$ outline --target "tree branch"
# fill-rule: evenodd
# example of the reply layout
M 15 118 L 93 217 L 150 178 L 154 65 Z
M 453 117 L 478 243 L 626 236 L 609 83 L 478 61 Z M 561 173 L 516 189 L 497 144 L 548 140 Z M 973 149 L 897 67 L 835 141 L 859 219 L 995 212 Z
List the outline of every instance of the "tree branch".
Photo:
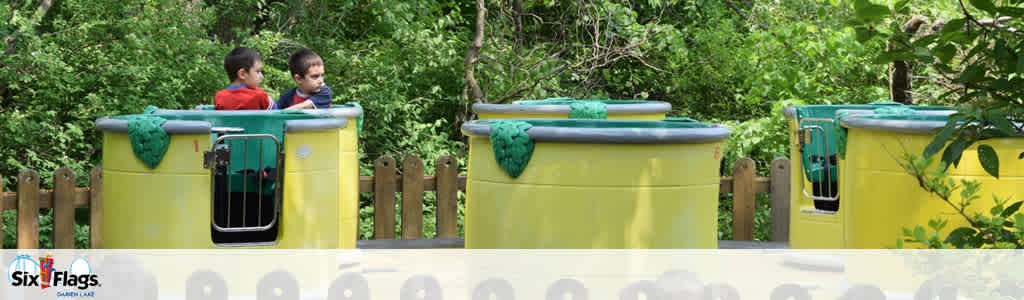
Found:
M 508 93 L 500 98 L 496 103 L 504 103 L 508 100 L 514 98 L 520 97 L 522 92 L 529 92 L 535 89 L 540 83 L 549 79 L 561 73 L 566 70 L 567 64 L 562 64 L 557 68 L 553 70 L 546 75 L 533 81 L 531 85 L 527 87 L 520 87 Z M 517 87 L 519 84 L 517 82 Z
M 752 19 L 737 6 L 736 4 L 729 0 L 723 0 L 723 2 L 744 19 L 755 23 L 758 27 L 767 32 L 778 40 L 794 55 L 799 55 L 785 40 L 779 39 L 777 35 L 766 25 Z
M 740 9 L 736 4 L 729 0 L 723 0 L 723 2 L 727 4 L 727 5 L 744 19 L 750 20 L 749 16 Z M 766 25 L 755 21 L 755 24 L 759 26 L 762 30 L 768 31 L 769 27 Z
M 52 5 L 52 0 L 41 0 L 32 24 L 35 25 L 42 21 L 45 16 L 51 7 Z
M 37 9 L 37 10 L 29 24 L 33 27 L 37 25 L 45 16 L 51 7 L 52 5 L 52 0 L 41 0 Z M 6 48 L 3 53 L 6 55 L 12 54 L 16 50 L 15 43 L 17 39 L 16 36 L 17 33 L 13 33 L 3 38 Z
M 986 31 L 986 33 L 991 32 L 987 28 L 971 15 L 964 4 L 962 0 L 958 0 L 958 2 L 966 18 L 970 21 L 975 24 L 979 27 Z

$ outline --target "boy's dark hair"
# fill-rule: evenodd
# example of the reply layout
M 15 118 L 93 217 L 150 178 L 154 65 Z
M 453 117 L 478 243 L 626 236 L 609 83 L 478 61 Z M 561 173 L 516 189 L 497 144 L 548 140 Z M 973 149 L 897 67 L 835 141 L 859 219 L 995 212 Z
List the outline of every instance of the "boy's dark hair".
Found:
M 309 68 L 313 66 L 321 66 L 324 64 L 321 57 L 309 49 L 303 49 L 294 53 L 289 60 L 289 66 L 290 72 L 294 75 L 305 76 Z
M 237 71 L 241 69 L 247 70 L 253 67 L 257 61 L 261 60 L 260 56 L 254 49 L 243 47 L 237 47 L 227 54 L 224 63 L 224 67 L 230 81 L 234 82 L 237 78 Z

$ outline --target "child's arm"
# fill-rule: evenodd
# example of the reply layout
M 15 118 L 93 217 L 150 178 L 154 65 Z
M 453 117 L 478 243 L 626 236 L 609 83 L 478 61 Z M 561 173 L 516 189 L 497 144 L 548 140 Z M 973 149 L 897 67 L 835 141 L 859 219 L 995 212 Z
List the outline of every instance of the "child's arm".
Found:
M 323 84 L 319 92 L 311 97 L 310 99 L 315 107 L 320 109 L 329 108 L 331 104 L 333 96 L 332 92 L 329 87 L 325 84 Z
M 290 103 L 292 98 L 294 95 L 295 88 L 282 92 L 279 98 L 275 104 L 275 108 L 278 109 L 286 109 L 288 104 Z
M 286 109 L 286 110 L 305 109 L 313 109 L 314 107 L 312 100 L 307 100 L 297 104 L 293 105 L 287 108 Z
M 275 101 L 268 95 L 266 98 L 268 102 L 268 108 L 267 106 L 266 110 L 273 110 L 277 109 L 277 105 Z
M 297 109 L 322 109 L 329 108 L 332 100 L 332 93 L 330 89 L 327 85 L 323 85 L 319 92 L 311 96 L 311 98 L 306 100 L 301 103 L 293 105 L 287 108 L 288 110 Z

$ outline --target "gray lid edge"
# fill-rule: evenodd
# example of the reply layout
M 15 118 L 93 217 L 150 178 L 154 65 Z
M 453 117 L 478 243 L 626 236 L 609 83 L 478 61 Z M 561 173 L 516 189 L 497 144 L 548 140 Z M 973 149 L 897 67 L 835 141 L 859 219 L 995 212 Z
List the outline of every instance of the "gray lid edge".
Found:
M 713 124 L 714 127 L 706 128 L 654 128 L 650 129 L 632 128 L 613 129 L 609 128 L 575 128 L 535 126 L 526 131 L 533 141 L 543 142 L 563 142 L 586 143 L 615 144 L 654 144 L 677 143 L 694 143 L 720 141 L 726 139 L 731 133 L 730 129 L 718 124 Z M 473 135 L 489 136 L 491 126 L 474 121 L 463 123 L 462 130 Z
M 347 119 L 341 118 L 334 118 L 330 119 L 319 119 L 297 120 L 289 120 L 285 121 L 285 132 L 296 132 L 315 131 L 345 128 L 348 122 Z
M 208 121 L 167 120 L 161 127 L 169 134 L 195 134 L 210 133 L 211 125 Z M 95 120 L 95 127 L 103 131 L 123 133 L 128 133 L 128 121 L 126 120 L 114 119 L 106 117 Z
M 234 114 L 271 113 L 280 111 L 282 110 L 197 110 L 184 110 L 158 109 L 153 113 L 157 115 L 164 114 L 181 114 L 190 115 L 211 114 L 218 115 L 216 114 L 230 115 Z M 300 111 L 315 115 L 322 115 L 335 117 L 348 118 L 358 117 L 363 114 L 363 110 L 358 107 L 334 107 L 336 108 L 316 109 L 310 109 L 300 110 Z
M 548 104 L 534 105 L 500 104 L 476 103 L 472 107 L 473 111 L 478 113 L 482 112 L 489 113 L 514 113 L 535 114 L 558 113 L 569 113 L 571 109 L 568 105 L 546 105 Z M 607 114 L 651 113 L 666 113 L 671 110 L 671 104 L 663 101 L 649 101 L 645 103 L 631 104 L 610 104 L 606 106 Z
M 949 116 L 958 112 L 955 110 L 914 110 L 915 115 L 942 115 Z M 848 112 L 852 114 L 873 114 L 875 110 L 867 109 L 840 109 L 836 111 L 837 114 L 841 112 Z M 788 106 L 783 108 L 783 114 L 787 117 L 792 118 L 796 118 L 797 114 L 796 107 L 794 106 Z
M 792 118 L 796 118 L 797 112 L 796 113 L 796 108 L 793 106 L 788 106 L 783 108 L 783 114 L 787 117 Z
M 849 116 L 840 119 L 841 126 L 848 128 L 867 129 L 897 132 L 931 134 L 945 126 L 947 122 L 939 121 L 902 120 L 881 120 L 877 119 L 861 118 L 857 116 Z

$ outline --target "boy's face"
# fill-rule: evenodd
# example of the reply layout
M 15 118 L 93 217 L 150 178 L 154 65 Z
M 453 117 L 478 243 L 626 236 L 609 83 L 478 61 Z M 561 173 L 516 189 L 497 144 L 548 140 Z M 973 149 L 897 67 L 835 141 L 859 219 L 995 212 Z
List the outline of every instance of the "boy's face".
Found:
M 262 70 L 263 66 L 262 61 L 257 60 L 252 67 L 247 70 L 243 69 L 239 70 L 238 79 L 250 89 L 254 89 L 258 88 L 263 78 Z
M 323 65 L 315 65 L 308 68 L 305 76 L 292 75 L 298 86 L 298 90 L 306 94 L 313 94 L 317 93 L 321 90 L 323 83 L 323 79 L 324 69 Z

